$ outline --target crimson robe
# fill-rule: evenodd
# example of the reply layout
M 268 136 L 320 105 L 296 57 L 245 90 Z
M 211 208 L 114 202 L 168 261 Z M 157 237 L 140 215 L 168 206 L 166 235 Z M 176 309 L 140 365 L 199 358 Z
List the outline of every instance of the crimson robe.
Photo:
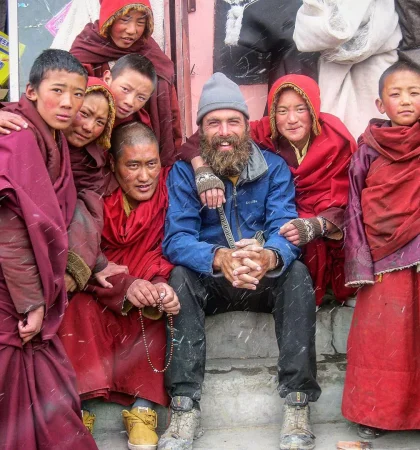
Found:
M 101 78 L 105 70 L 109 69 L 108 63 L 128 54 L 136 53 L 146 57 L 153 63 L 158 77 L 157 86 L 146 106 L 150 117 L 151 126 L 159 142 L 161 163 L 165 166 L 171 166 L 176 160 L 176 151 L 181 144 L 182 138 L 179 107 L 174 83 L 175 75 L 173 63 L 163 52 L 153 38 L 149 37 L 146 41 L 141 38 L 127 49 L 117 47 L 110 37 L 103 37 L 100 33 L 100 25 L 116 14 L 119 10 L 132 3 L 132 0 L 104 0 L 101 5 L 100 20 L 86 25 L 84 29 L 75 39 L 70 51 L 86 68 L 89 74 Z M 145 114 L 140 112 L 139 120 L 148 125 L 143 119 Z M 138 3 L 150 6 L 148 1 Z
M 79 392 L 83 400 L 100 397 L 126 405 L 132 403 L 138 396 L 163 405 L 167 405 L 168 399 L 164 386 L 163 374 L 154 373 L 149 364 L 147 358 L 137 309 L 133 308 L 126 314 L 124 296 L 131 283 L 138 278 L 156 283 L 168 280 L 172 265 L 162 256 L 161 243 L 163 239 L 164 223 L 168 201 L 166 180 L 169 169 L 164 167 L 160 175 L 158 187 L 150 200 L 143 202 L 127 217 L 123 207 L 123 194 L 118 185 L 105 199 L 104 218 L 104 229 L 102 235 L 102 248 L 108 259 L 118 264 L 128 265 L 129 275 L 119 275 L 109 278 L 114 288 L 108 289 L 93 285 L 88 286 L 88 293 L 79 293 L 72 298 L 59 333 L 66 350 L 76 370 Z M 151 360 L 156 367 L 162 369 L 165 361 L 166 336 L 164 319 L 152 320 L 145 317 L 144 322 Z
M 82 423 L 80 412 L 80 401 L 75 388 L 75 376 L 56 333 L 61 322 L 67 303 L 67 298 L 63 280 L 67 259 L 67 228 L 74 212 L 76 193 L 71 173 L 67 144 L 61 132 L 57 132 L 57 142 L 31 101 L 23 95 L 19 103 L 7 106 L 5 110 L 19 114 L 27 121 L 29 128 L 0 138 L 0 174 L 1 210 L 15 214 L 17 227 L 1 222 L 2 245 L 0 267 L 0 389 L 1 396 L 0 423 L 1 448 L 33 450 L 42 449 L 97 449 L 95 442 Z M 26 282 L 26 275 L 22 273 L 21 290 L 8 275 L 17 261 L 6 251 L 13 246 L 14 239 L 18 239 L 18 248 L 13 249 L 15 258 L 22 257 L 22 272 L 25 268 L 25 260 L 27 256 L 33 260 L 37 270 L 28 274 L 34 289 L 38 289 L 39 282 L 43 289 L 34 304 L 22 303 L 22 292 L 31 287 Z M 18 333 L 18 321 L 24 319 L 26 311 L 30 311 L 39 305 L 39 299 L 45 306 L 45 314 L 41 332 L 23 346 Z
M 369 426 L 389 430 L 420 429 L 420 273 L 418 269 L 420 262 L 420 123 L 416 122 L 412 127 L 391 127 L 389 121 L 373 119 L 359 141 L 360 147 L 353 157 L 349 173 L 351 182 L 349 205 L 346 212 L 347 222 L 346 249 L 346 282 L 362 286 L 358 292 L 356 306 L 348 339 L 347 368 L 343 396 L 342 412 L 346 419 Z

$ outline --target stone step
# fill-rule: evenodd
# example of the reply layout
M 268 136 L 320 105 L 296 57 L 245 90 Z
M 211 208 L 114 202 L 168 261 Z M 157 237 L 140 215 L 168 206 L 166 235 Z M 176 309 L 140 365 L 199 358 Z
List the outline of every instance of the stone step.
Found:
M 281 423 L 282 413 L 282 403 L 277 392 L 277 360 L 278 350 L 274 332 L 274 322 L 271 315 L 242 312 L 233 312 L 206 318 L 207 353 L 206 372 L 201 403 L 203 427 L 216 429 L 228 427 L 259 426 Z M 323 391 L 319 401 L 312 404 L 312 422 L 319 423 L 342 420 L 340 409 L 345 370 L 345 351 L 347 335 L 353 311 L 349 308 L 328 306 L 321 309 L 317 314 L 317 336 L 318 380 Z M 122 429 L 121 406 L 94 400 L 89 403 L 89 409 L 95 412 L 97 418 L 95 427 L 99 434 L 110 431 L 118 433 Z M 168 421 L 168 411 L 164 408 L 158 408 L 158 423 L 161 430 L 166 428 Z
M 278 450 L 278 445 L 280 432 L 278 424 L 264 427 L 230 428 L 213 430 L 207 429 L 202 437 L 194 442 L 194 450 Z M 316 450 L 337 450 L 337 441 L 360 441 L 354 425 L 347 422 L 319 424 L 313 426 L 313 430 L 316 436 Z M 389 432 L 372 443 L 374 450 L 420 450 L 420 431 L 408 431 L 406 432 Z M 100 450 L 127 450 L 127 438 L 125 433 L 107 432 L 95 437 Z

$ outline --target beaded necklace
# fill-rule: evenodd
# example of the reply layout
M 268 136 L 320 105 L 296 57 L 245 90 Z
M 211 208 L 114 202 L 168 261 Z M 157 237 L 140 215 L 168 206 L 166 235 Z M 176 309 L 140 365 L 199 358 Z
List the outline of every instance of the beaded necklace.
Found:
M 167 362 L 165 366 L 162 370 L 157 369 L 153 364 L 150 357 L 149 349 L 147 343 L 145 332 L 145 327 L 144 327 L 142 310 L 139 308 L 139 314 L 143 339 L 146 351 L 147 359 L 150 366 L 155 373 L 164 373 L 169 367 L 171 363 L 173 355 L 174 343 L 174 337 L 173 314 L 167 314 L 167 318 L 169 323 L 170 333 L 170 347 L 169 356 Z M 163 304 L 161 298 L 158 304 L 158 311 L 163 313 Z

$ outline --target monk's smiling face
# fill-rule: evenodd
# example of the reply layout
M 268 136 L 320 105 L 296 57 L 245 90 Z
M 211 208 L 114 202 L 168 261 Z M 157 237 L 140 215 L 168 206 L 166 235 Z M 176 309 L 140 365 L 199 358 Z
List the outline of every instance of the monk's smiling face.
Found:
M 96 140 L 103 132 L 107 123 L 109 110 L 109 105 L 107 100 L 103 94 L 99 92 L 94 92 L 86 95 L 82 106 L 72 123 L 64 132 L 67 140 L 70 144 L 76 147 L 83 147 Z
M 86 78 L 80 74 L 63 70 L 49 70 L 36 89 L 28 83 L 26 90 L 26 97 L 30 100 L 35 103 L 37 111 L 50 128 L 54 130 L 63 130 L 70 126 L 83 103 L 86 87 Z
M 133 145 L 124 145 L 116 161 L 111 157 L 111 167 L 119 184 L 126 196 L 132 208 L 136 208 L 140 203 L 149 200 L 155 192 L 158 184 L 161 167 L 158 146 L 154 143 Z

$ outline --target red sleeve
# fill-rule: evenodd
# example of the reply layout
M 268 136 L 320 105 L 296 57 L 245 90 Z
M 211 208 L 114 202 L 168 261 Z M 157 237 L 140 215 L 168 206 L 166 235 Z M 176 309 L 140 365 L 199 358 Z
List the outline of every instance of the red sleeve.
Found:
M 117 314 L 122 314 L 122 310 L 125 295 L 129 287 L 137 278 L 133 276 L 125 274 L 119 274 L 108 278 L 108 281 L 114 286 L 111 288 L 105 288 L 101 287 L 96 284 L 90 284 L 86 287 L 85 291 L 92 294 L 99 302 L 112 311 Z
M 26 313 L 40 306 L 45 304 L 41 280 L 26 225 L 23 219 L 18 216 L 9 208 L 5 205 L 0 205 L 0 261 L 1 267 L 11 298 L 18 313 Z
M 192 159 L 200 155 L 199 145 L 200 141 L 199 133 L 197 130 L 193 135 L 189 137 L 185 143 L 179 148 L 178 154 L 178 158 L 186 162 L 191 162 Z
M 180 149 L 182 142 L 182 134 L 179 104 L 178 101 L 176 91 L 174 85 L 172 85 L 171 92 L 171 96 L 170 103 L 171 101 L 172 123 L 174 143 L 175 149 Z

